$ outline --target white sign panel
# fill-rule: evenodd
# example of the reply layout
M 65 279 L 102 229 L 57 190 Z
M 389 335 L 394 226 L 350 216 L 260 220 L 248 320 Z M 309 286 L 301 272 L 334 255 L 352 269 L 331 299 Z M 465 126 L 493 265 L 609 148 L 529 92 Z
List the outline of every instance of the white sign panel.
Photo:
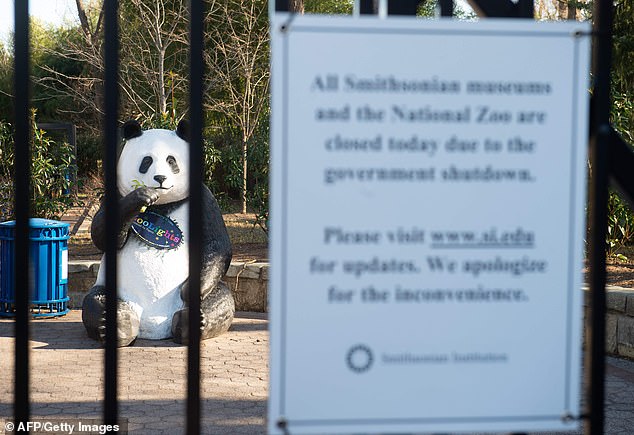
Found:
M 542 23 L 520 20 L 483 20 L 479 22 L 423 21 L 414 19 L 289 16 L 279 13 L 273 20 L 271 268 L 271 374 L 269 430 L 273 434 L 392 433 L 482 431 L 526 431 L 575 429 L 579 412 L 581 325 L 581 271 L 583 251 L 589 72 L 589 27 L 583 23 Z

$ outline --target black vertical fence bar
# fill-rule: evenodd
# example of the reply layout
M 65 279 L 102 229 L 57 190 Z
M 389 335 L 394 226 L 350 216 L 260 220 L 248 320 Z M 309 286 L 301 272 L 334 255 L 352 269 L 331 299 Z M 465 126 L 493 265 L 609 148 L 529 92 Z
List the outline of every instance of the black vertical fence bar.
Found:
M 289 4 L 290 0 L 275 0 L 275 10 L 278 12 L 286 12 L 290 10 L 290 6 Z
M 29 390 L 30 386 L 29 377 L 29 300 L 31 293 L 31 283 L 29 267 L 29 244 L 30 150 L 31 126 L 29 110 L 30 80 L 29 49 L 29 29 L 28 0 L 14 2 L 15 21 L 14 52 L 14 78 L 15 152 L 14 180 L 15 198 L 15 232 L 14 287 L 16 314 L 15 328 L 16 332 L 15 349 L 14 414 L 16 422 L 28 422 L 30 415 Z
M 587 332 L 586 361 L 586 372 L 588 388 L 587 402 L 589 409 L 589 421 L 586 427 L 586 434 L 601 435 L 604 429 L 605 377 L 605 363 L 606 269 L 605 265 L 608 189 L 608 148 L 611 132 L 609 120 L 610 106 L 610 80 L 612 19 L 613 9 L 612 0 L 597 0 L 594 4 L 593 21 L 593 32 L 595 36 L 592 55 L 593 91 L 593 108 L 591 121 L 590 160 L 591 168 L 590 199 L 590 220 L 589 250 L 590 272 L 589 276 L 590 292 L 590 305 L 589 319 L 590 327 Z
M 375 1 L 377 0 L 360 0 L 360 5 L 359 3 L 360 10 L 360 14 L 369 15 L 377 14 L 377 9 L 375 6 Z
M 106 233 L 111 234 L 119 234 L 119 212 L 116 175 L 118 135 L 118 107 L 119 99 L 118 76 L 119 53 L 118 18 L 118 0 L 105 0 L 104 5 L 105 26 L 104 31 L 104 56 L 105 64 L 104 87 L 105 118 L 104 123 L 104 153 L 106 217 Z M 105 278 L 106 296 L 106 344 L 105 355 L 104 424 L 117 424 L 118 417 L 117 384 L 118 367 L 117 362 L 118 351 L 117 346 L 117 237 L 107 238 L 105 255 L 106 261 L 106 274 Z
M 203 59 L 204 39 L 204 25 L 205 9 L 203 0 L 190 0 L 190 63 L 189 110 L 191 131 L 190 142 L 190 173 L 189 186 L 190 190 L 189 207 L 189 236 L 189 271 L 188 361 L 187 400 L 187 435 L 196 435 L 200 433 L 200 325 L 201 321 L 200 304 L 200 294 L 202 258 L 202 221 L 203 145 L 203 90 L 204 67 Z
M 517 4 L 518 12 L 518 17 L 523 18 L 534 19 L 534 4 L 533 0 L 520 0 Z
M 408 15 L 415 16 L 419 5 L 420 0 L 388 0 L 388 9 L 387 11 L 388 15 Z
M 454 7 L 453 0 L 439 0 L 440 11 L 440 15 L 444 17 L 452 17 L 453 15 L 453 11 Z

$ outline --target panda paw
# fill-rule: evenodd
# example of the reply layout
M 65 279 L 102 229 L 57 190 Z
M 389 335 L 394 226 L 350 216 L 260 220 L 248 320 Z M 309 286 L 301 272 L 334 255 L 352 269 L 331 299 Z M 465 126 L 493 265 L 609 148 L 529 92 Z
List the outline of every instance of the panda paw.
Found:
M 189 340 L 188 331 L 189 323 L 189 308 L 186 307 L 174 313 L 172 320 L 172 335 L 173 341 L 180 344 L 187 345 Z M 200 329 L 202 333 L 207 325 L 206 319 L 203 313 L 201 311 L 201 320 Z
M 145 186 L 143 186 L 129 193 L 128 196 L 129 200 L 134 204 L 136 208 L 140 209 L 143 207 L 151 206 L 153 204 L 159 199 L 159 193 L 155 189 Z

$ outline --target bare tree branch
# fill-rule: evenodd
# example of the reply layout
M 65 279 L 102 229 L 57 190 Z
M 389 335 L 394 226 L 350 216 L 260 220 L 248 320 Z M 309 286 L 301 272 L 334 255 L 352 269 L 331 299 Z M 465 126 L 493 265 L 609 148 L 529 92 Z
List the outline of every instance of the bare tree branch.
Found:
M 209 110 L 221 113 L 240 130 L 242 146 L 242 212 L 246 214 L 248 168 L 247 163 L 248 144 L 268 103 L 269 72 L 268 65 L 268 30 L 266 26 L 266 2 L 247 0 L 211 0 L 208 18 L 209 38 L 213 48 L 207 52 L 205 60 L 210 73 L 206 86 L 212 97 L 207 105 Z

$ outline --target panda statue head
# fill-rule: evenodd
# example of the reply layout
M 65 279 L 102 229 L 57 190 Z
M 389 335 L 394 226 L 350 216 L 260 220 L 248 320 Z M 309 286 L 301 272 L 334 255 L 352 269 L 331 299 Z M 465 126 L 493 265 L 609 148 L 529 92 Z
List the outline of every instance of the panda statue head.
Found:
M 171 203 L 187 198 L 189 194 L 189 130 L 187 121 L 183 120 L 179 122 L 176 131 L 161 129 L 142 130 L 140 125 L 136 120 L 126 121 L 122 128 L 123 138 L 125 142 L 119 157 L 117 166 L 118 176 L 117 181 L 120 194 L 125 196 L 140 186 L 146 186 L 155 189 L 160 196 L 156 205 Z

